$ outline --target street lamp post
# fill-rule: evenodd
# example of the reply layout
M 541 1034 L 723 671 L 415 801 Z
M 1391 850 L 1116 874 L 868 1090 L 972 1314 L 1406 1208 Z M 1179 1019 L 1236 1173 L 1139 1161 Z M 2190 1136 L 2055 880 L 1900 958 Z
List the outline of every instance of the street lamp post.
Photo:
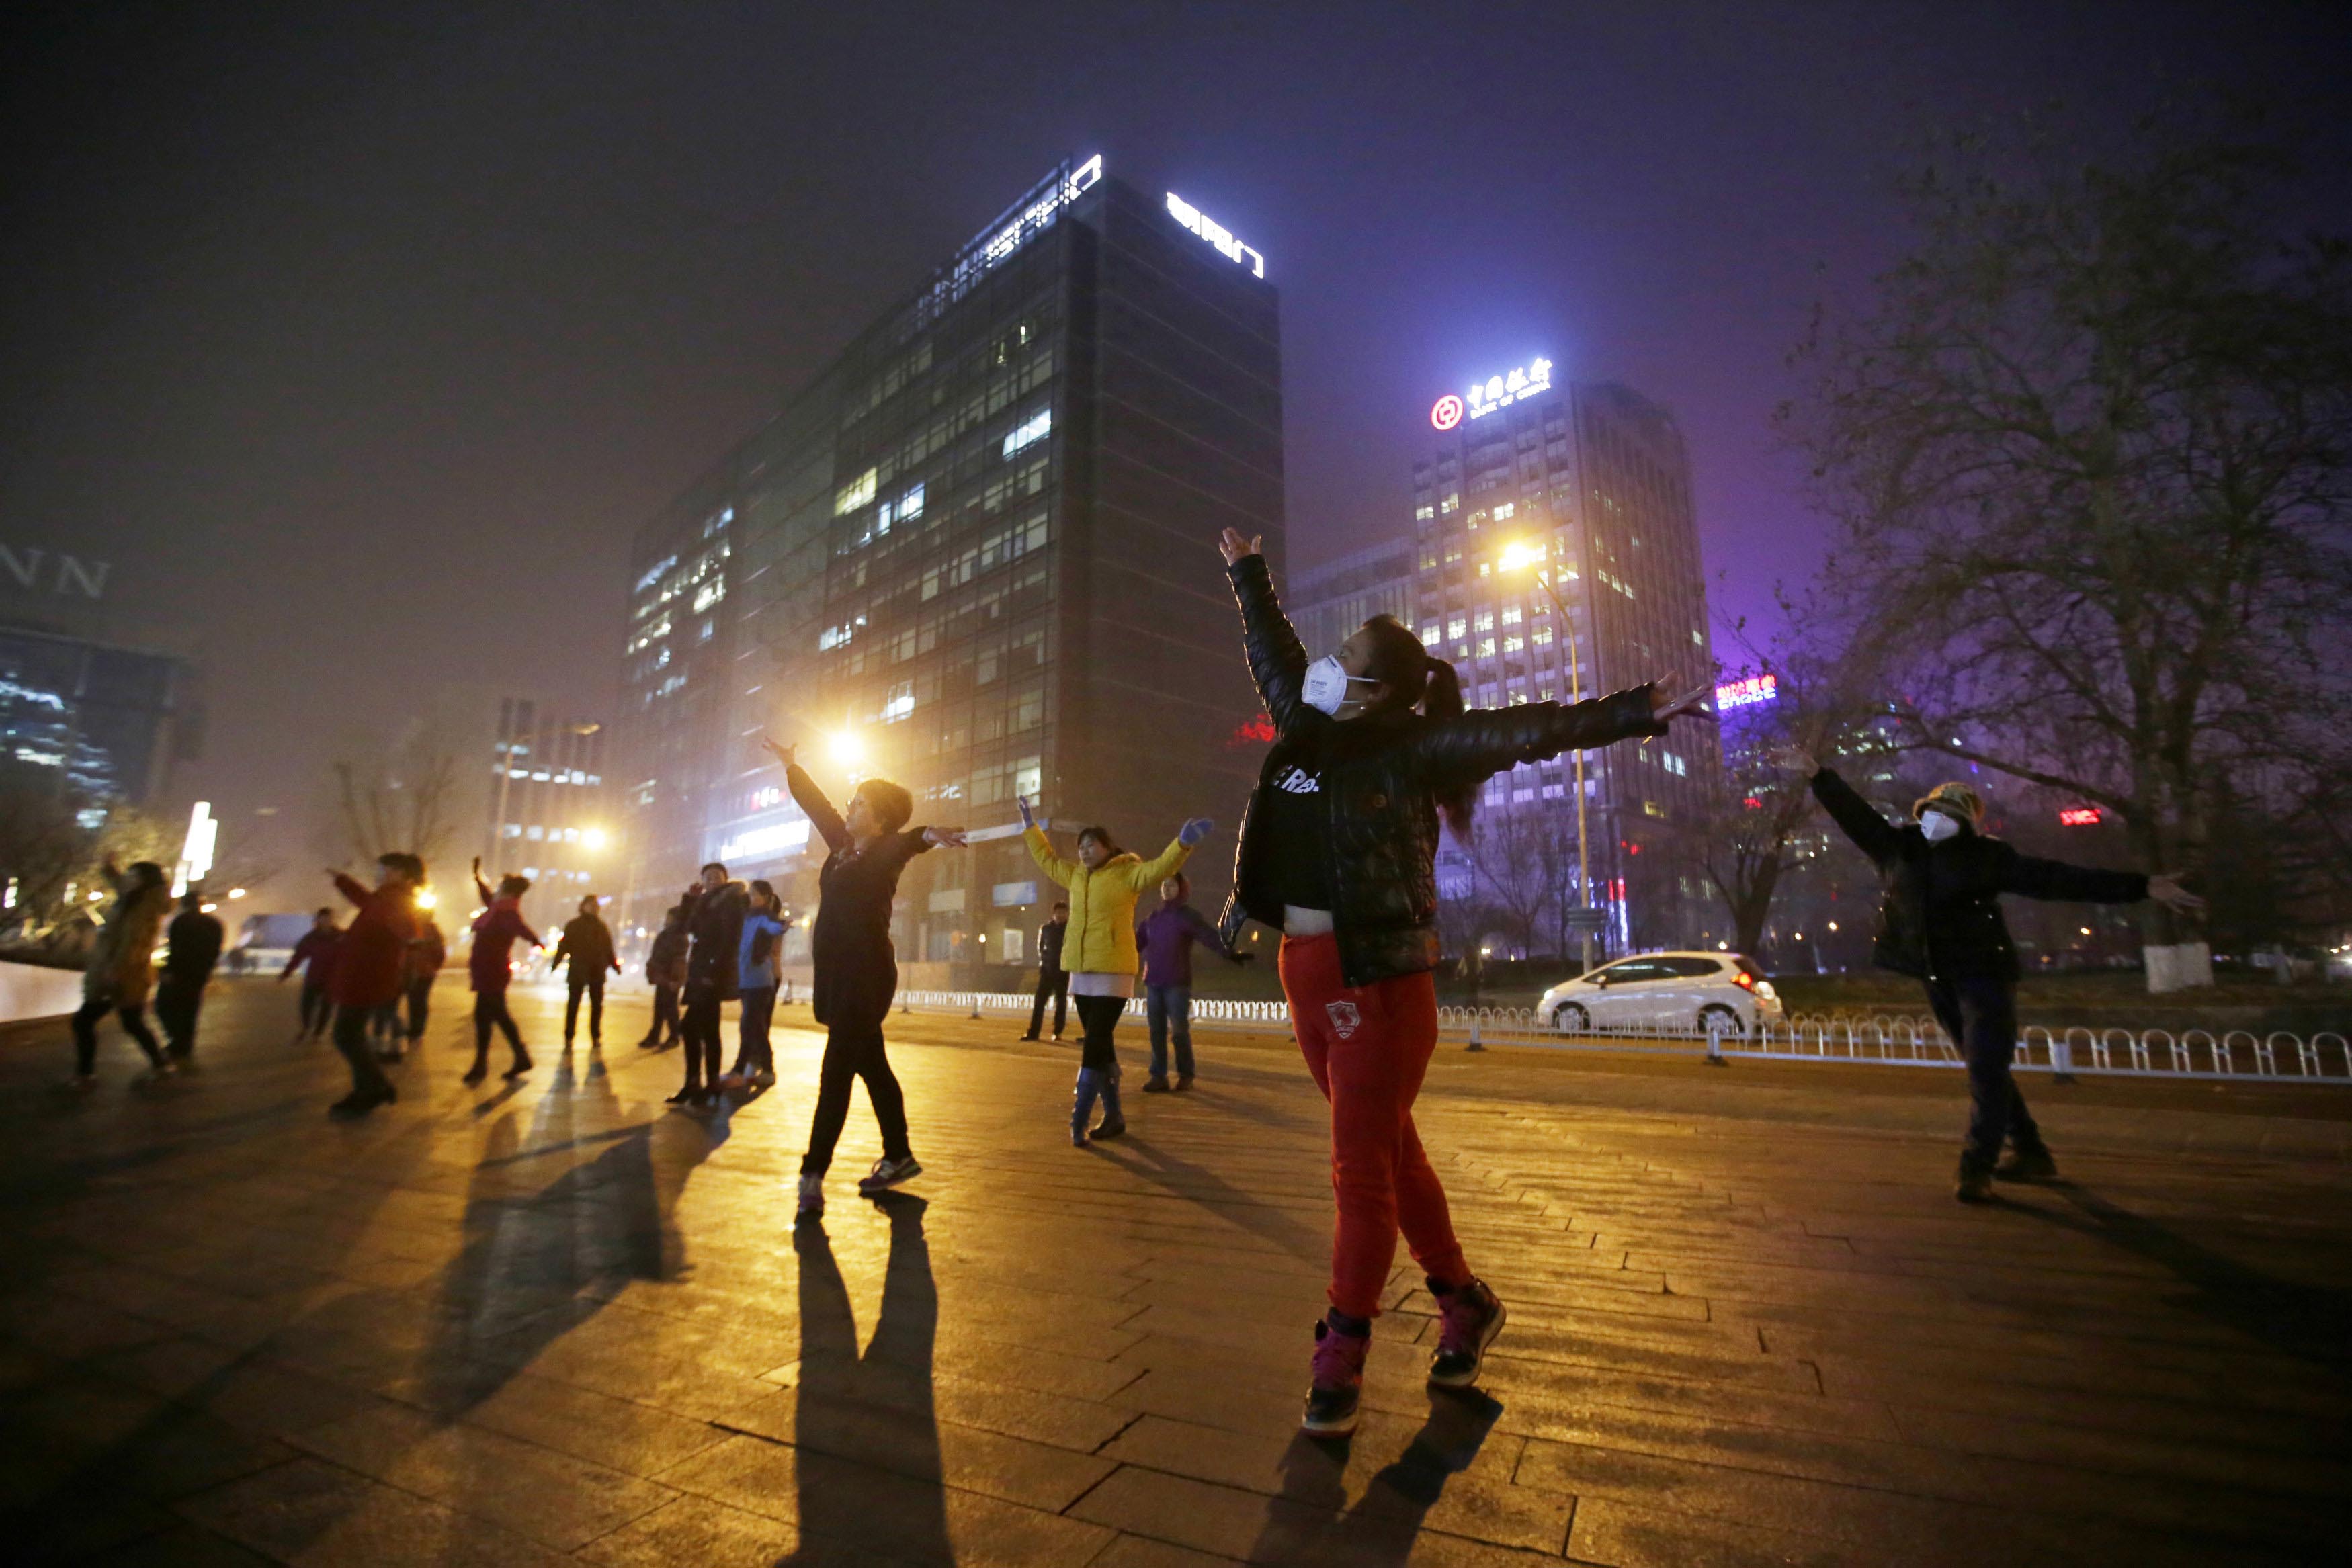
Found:
M 1540 544 L 1507 547 L 1500 559 L 1501 569 L 1507 571 L 1525 567 L 1533 568 L 1534 580 L 1555 608 L 1562 635 L 1568 643 L 1570 664 L 1570 703 L 1581 702 L 1580 665 L 1576 632 L 1567 607 L 1556 591 L 1549 570 L 1541 564 L 1546 553 Z M 1580 905 L 1586 918 L 1579 925 L 1581 972 L 1592 969 L 1593 911 L 1589 861 L 1584 751 L 1577 747 L 1572 754 L 1574 782 Z

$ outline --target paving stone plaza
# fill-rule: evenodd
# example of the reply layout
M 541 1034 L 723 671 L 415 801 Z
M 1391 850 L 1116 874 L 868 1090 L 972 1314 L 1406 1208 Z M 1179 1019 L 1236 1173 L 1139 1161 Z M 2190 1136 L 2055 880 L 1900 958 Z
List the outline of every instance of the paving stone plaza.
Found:
M 396 1070 L 401 1102 L 352 1126 L 322 1114 L 348 1083 L 331 1046 L 290 1043 L 291 991 L 248 980 L 215 986 L 196 1076 L 133 1088 L 134 1052 L 110 1035 L 97 1094 L 68 1101 L 62 1024 L 1 1030 L 0 1500 L 10 1562 L 736 1565 L 932 1563 L 1175 1568 L 1230 1562 L 1354 1564 L 2189 1563 L 2338 1561 L 2352 1501 L 2352 1090 L 2025 1080 L 2068 1181 L 1969 1209 L 1950 1196 L 1964 1087 L 1953 1072 L 1443 1050 L 1418 1112 L 1471 1260 L 1511 1312 L 1475 1392 L 1425 1387 L 1432 1304 L 1402 1253 L 1370 1355 L 1363 1426 L 1345 1445 L 1295 1434 L 1328 1259 L 1330 1200 L 1322 1106 L 1286 1039 L 1202 1031 L 1201 1086 L 1187 1096 L 1129 1095 L 1129 1137 L 1074 1151 L 1065 1129 L 1076 1048 L 1014 1043 L 1015 1026 L 919 1014 L 892 1020 L 923 1176 L 881 1203 L 857 1199 L 853 1181 L 879 1150 L 861 1094 L 819 1227 L 793 1225 L 793 1179 L 808 1124 L 819 1041 L 803 1008 L 779 1014 L 777 1088 L 709 1118 L 666 1111 L 677 1058 L 637 1050 L 645 1002 L 617 1002 L 604 1051 L 561 1058 L 550 998 L 517 993 L 540 1067 L 519 1087 L 465 1088 L 464 992 L 445 984 L 424 1051 Z M 1140 1082 L 1141 1029 L 1122 1029 L 1131 1086 Z

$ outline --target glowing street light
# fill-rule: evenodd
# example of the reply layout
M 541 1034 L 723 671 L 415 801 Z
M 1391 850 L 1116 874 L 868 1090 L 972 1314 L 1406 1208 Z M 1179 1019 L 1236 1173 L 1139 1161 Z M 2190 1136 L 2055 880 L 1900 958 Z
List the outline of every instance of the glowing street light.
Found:
M 606 847 L 609 841 L 607 831 L 600 827 L 591 827 L 583 831 L 581 841 L 584 847 L 591 851 L 601 851 Z
M 862 737 L 855 731 L 844 730 L 829 737 L 827 740 L 827 754 L 833 762 L 845 767 L 854 768 L 865 760 L 866 749 Z
M 1497 556 L 1497 571 L 1532 570 L 1536 582 L 1554 606 L 1559 620 L 1558 633 L 1567 641 L 1570 662 L 1570 703 L 1581 702 L 1580 670 L 1577 633 L 1568 609 L 1555 590 L 1549 571 L 1546 569 L 1547 550 L 1541 540 L 1523 540 L 1507 545 Z M 1580 904 L 1589 913 L 1592 910 L 1589 860 L 1584 753 L 1580 748 L 1573 753 L 1575 788 Z M 1592 929 L 1589 922 L 1580 929 L 1580 961 L 1585 973 L 1592 968 Z
M 242 887 L 234 887 L 229 889 L 226 895 L 228 899 L 233 900 L 242 899 L 247 895 L 247 890 Z
M 417 908 L 429 911 L 436 907 L 438 901 L 437 895 L 431 888 L 419 888 L 415 896 L 415 903 Z M 238 895 L 233 893 L 232 897 Z

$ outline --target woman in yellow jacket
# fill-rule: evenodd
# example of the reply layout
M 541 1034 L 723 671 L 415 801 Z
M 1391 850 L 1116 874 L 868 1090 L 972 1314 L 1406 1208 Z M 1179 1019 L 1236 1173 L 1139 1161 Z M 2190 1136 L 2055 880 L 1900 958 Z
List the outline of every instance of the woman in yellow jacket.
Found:
M 153 954 L 163 918 L 172 903 L 164 872 L 154 862 L 140 861 L 122 870 L 108 853 L 101 871 L 118 896 L 96 935 L 85 971 L 82 1007 L 71 1017 L 70 1027 L 76 1052 L 76 1070 L 66 1087 L 82 1093 L 95 1087 L 96 1024 L 110 1012 L 115 1013 L 124 1031 L 140 1046 L 156 1080 L 170 1076 L 176 1065 L 163 1053 L 143 1016 L 153 977 Z
M 1075 1088 L 1071 1124 L 1072 1145 L 1082 1147 L 1090 1142 L 1088 1127 L 1097 1097 L 1102 1101 L 1103 1119 L 1091 1136 L 1110 1137 L 1124 1133 L 1113 1032 L 1135 988 L 1139 961 L 1134 934 L 1134 910 L 1139 895 L 1179 870 L 1214 825 L 1209 818 L 1185 821 L 1169 847 L 1150 862 L 1118 847 L 1106 828 L 1091 826 L 1079 832 L 1076 861 L 1055 852 L 1025 799 L 1017 798 L 1024 827 L 1024 841 L 1045 875 L 1069 892 L 1070 915 L 1061 965 L 1070 977 L 1070 994 L 1083 1028 L 1082 1060 Z

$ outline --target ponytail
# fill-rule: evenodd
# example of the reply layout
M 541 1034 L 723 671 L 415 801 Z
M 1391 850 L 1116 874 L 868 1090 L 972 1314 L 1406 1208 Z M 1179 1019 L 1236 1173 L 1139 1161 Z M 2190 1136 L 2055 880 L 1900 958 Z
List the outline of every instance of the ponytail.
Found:
M 1421 640 L 1391 615 L 1381 614 L 1367 620 L 1362 629 L 1372 643 L 1365 674 L 1390 686 L 1390 694 L 1381 706 L 1386 710 L 1409 710 L 1417 706 L 1430 718 L 1451 719 L 1463 714 L 1465 707 L 1458 674 L 1449 662 L 1430 653 Z M 1468 783 L 1443 788 L 1435 799 L 1446 824 L 1464 841 L 1471 835 L 1476 784 Z
M 1426 686 L 1422 706 L 1425 716 L 1441 720 L 1459 716 L 1465 709 L 1457 672 L 1449 662 L 1431 654 Z M 1473 818 L 1477 787 L 1475 783 L 1459 783 L 1438 791 L 1436 798 L 1441 815 L 1458 840 L 1467 841 L 1474 832 Z

